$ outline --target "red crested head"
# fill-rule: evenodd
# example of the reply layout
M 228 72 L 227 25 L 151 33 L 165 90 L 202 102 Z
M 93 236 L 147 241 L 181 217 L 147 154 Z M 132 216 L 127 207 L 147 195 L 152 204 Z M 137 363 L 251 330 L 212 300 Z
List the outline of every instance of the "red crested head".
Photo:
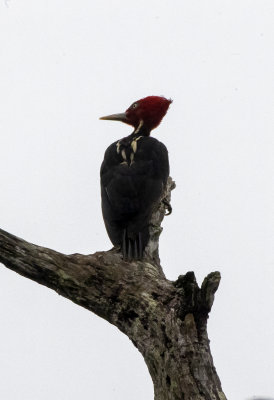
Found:
M 133 103 L 126 111 L 127 123 L 137 128 L 142 121 L 144 126 L 150 130 L 154 129 L 158 126 L 165 115 L 172 101 L 167 99 L 163 97 L 155 96 L 148 96 Z
M 165 115 L 172 101 L 160 96 L 149 96 L 139 100 L 135 102 L 127 109 L 125 113 L 118 114 L 114 114 L 109 116 L 103 117 L 100 119 L 112 120 L 116 120 L 121 121 L 130 125 L 134 127 L 135 131 L 139 131 L 143 127 L 149 132 L 154 129 L 158 126 Z

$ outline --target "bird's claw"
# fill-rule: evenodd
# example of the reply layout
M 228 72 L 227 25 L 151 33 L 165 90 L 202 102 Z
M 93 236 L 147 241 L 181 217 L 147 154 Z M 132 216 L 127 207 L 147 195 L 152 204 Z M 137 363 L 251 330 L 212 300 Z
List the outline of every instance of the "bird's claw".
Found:
M 171 214 L 172 212 L 172 207 L 170 203 L 167 199 L 163 199 L 163 203 L 165 207 L 165 208 L 167 211 L 167 213 L 165 213 L 165 216 L 167 216 Z

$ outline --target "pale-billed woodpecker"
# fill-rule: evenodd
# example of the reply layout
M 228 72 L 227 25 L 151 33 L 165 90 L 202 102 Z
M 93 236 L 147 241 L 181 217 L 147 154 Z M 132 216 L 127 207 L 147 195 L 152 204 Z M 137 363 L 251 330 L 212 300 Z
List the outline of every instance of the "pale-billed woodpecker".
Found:
M 150 136 L 150 132 L 159 125 L 166 113 L 172 100 L 157 96 L 149 96 L 133 103 L 124 113 L 114 114 L 99 118 L 103 120 L 110 120 L 121 121 L 134 127 L 133 133 L 111 144 L 106 150 L 100 172 L 101 180 L 102 213 L 109 238 L 115 247 L 120 248 L 124 259 L 142 259 L 145 248 L 149 240 L 149 224 L 154 208 L 163 200 L 170 214 L 171 208 L 167 201 L 163 199 L 169 173 L 169 167 L 168 152 L 164 144 Z

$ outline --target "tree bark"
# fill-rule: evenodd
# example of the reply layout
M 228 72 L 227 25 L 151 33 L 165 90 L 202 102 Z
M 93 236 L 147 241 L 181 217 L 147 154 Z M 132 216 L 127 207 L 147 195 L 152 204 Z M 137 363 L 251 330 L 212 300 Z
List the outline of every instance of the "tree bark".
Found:
M 10 269 L 24 276 L 50 288 L 77 304 L 93 312 L 116 326 L 122 332 L 127 335 L 143 356 L 148 368 L 154 384 L 155 400 L 226 400 L 212 360 L 207 333 L 207 320 L 220 280 L 220 272 L 214 272 L 208 275 L 199 289 L 193 271 L 182 275 L 174 282 L 166 279 L 159 262 L 158 249 L 158 240 L 161 229 L 160 224 L 165 212 L 165 207 L 162 202 L 155 209 L 151 226 L 151 240 L 147 247 L 145 260 L 127 262 L 121 259 L 120 253 L 117 249 L 88 255 L 73 254 L 65 255 L 52 250 L 29 243 L 0 229 L 0 262 Z M 170 178 L 165 198 L 169 199 L 173 183 Z

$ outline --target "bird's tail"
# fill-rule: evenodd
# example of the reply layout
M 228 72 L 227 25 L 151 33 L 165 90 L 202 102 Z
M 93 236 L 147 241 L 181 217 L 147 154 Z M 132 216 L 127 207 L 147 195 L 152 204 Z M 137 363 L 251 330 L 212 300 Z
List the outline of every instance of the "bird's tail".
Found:
M 123 237 L 121 246 L 122 256 L 123 254 L 123 259 L 128 261 L 137 260 L 141 260 L 143 257 L 144 249 L 147 243 L 146 235 L 142 232 L 138 232 L 138 234 L 133 238 L 131 238 L 128 234 L 127 229 L 124 229 L 123 233 Z

